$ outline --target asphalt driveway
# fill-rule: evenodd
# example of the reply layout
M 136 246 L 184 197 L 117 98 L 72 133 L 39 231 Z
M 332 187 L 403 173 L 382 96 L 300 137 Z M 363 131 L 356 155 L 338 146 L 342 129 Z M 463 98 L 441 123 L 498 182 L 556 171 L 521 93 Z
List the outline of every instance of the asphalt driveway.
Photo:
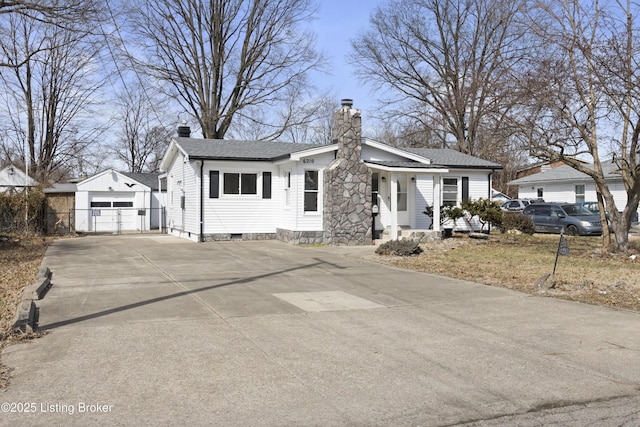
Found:
M 363 260 L 361 256 L 373 253 L 373 248 L 296 247 L 274 241 L 197 244 L 165 235 L 132 235 L 117 237 L 100 236 L 58 240 L 48 249 L 43 264 L 52 269 L 54 286 L 40 303 L 40 329 L 49 332 L 39 339 L 5 348 L 1 361 L 12 369 L 11 385 L 0 394 L 0 425 L 363 425 L 451 425 L 469 422 L 475 425 L 538 425 L 541 420 L 579 426 L 585 418 L 604 426 L 636 422 L 640 388 L 640 314 L 550 299 L 421 273 L 403 271 Z

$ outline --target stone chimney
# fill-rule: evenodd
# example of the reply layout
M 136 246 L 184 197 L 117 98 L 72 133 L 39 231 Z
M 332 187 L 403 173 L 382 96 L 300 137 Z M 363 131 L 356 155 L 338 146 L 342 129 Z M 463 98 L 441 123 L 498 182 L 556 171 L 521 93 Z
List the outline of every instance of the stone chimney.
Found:
M 371 171 L 361 159 L 361 140 L 362 128 L 360 111 L 352 108 L 353 103 L 352 99 L 342 99 L 341 108 L 334 115 L 334 141 L 337 140 L 338 148 L 336 159 L 325 169 L 324 176 L 325 187 L 324 208 L 324 239 L 327 244 L 336 245 L 364 245 L 372 243 L 371 186 Z

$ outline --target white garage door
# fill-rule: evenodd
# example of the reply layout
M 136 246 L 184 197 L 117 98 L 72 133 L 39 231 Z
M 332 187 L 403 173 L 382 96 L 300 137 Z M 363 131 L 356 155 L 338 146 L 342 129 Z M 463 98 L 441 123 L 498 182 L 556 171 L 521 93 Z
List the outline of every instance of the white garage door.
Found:
M 89 227 L 90 231 L 110 231 L 114 232 L 123 231 L 133 231 L 138 229 L 138 211 L 134 204 L 134 193 L 124 193 L 110 192 L 105 194 L 97 193 L 91 194 L 90 199 L 91 218 Z

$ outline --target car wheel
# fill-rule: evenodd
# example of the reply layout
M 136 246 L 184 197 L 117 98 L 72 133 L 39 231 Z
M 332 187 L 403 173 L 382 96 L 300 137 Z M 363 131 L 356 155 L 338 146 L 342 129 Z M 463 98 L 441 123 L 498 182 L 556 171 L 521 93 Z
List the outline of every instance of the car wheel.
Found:
M 566 227 L 566 232 L 568 235 L 575 236 L 579 234 L 579 232 L 578 228 L 574 225 L 570 225 Z

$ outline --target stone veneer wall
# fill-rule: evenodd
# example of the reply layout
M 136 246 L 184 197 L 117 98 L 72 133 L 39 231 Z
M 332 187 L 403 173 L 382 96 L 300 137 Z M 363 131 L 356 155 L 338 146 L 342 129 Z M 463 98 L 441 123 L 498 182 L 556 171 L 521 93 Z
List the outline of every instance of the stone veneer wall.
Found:
M 239 234 L 223 233 L 214 233 L 210 234 L 206 234 L 202 237 L 204 242 L 221 241 L 241 240 L 245 241 L 258 240 L 272 240 L 276 239 L 276 233 L 243 233 Z
M 364 245 L 372 243 L 371 171 L 361 159 L 361 116 L 359 110 L 352 109 L 352 101 L 344 99 L 340 110 L 335 113 L 334 120 L 335 137 L 338 141 L 338 149 L 336 159 L 324 170 L 324 184 L 325 188 L 323 213 L 324 242 L 331 245 Z
M 277 239 L 283 242 L 295 245 L 304 244 L 324 244 L 324 231 L 296 231 L 281 229 L 277 229 L 276 236 Z

